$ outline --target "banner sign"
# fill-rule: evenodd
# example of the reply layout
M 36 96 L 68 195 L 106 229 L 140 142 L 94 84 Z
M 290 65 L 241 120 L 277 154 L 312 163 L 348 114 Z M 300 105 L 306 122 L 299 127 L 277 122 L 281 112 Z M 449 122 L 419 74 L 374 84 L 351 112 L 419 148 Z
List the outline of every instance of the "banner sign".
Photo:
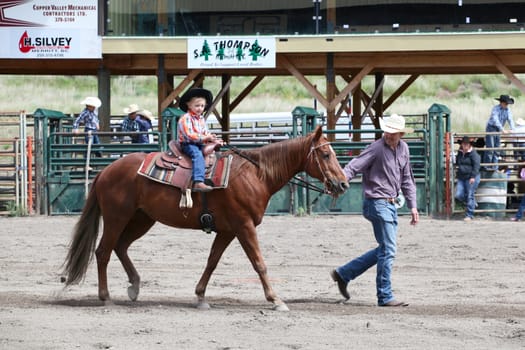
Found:
M 0 1 L 0 36 L 1 40 L 0 51 L 0 58 L 26 58 L 30 59 L 47 58 L 53 59 L 102 58 L 102 40 L 98 33 L 98 0 L 85 0 L 81 2 L 73 0 L 12 0 L 10 1 Z
M 187 45 L 188 50 L 187 63 L 188 68 L 192 69 L 249 68 L 275 68 L 276 64 L 276 47 L 275 38 L 271 37 L 229 37 L 217 36 L 215 37 L 194 37 L 188 38 Z

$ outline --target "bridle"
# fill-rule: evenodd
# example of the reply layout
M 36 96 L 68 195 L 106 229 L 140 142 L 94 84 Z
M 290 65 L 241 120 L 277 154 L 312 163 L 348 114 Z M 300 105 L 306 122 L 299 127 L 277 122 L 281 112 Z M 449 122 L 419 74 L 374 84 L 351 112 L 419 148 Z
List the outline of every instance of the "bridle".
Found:
M 322 181 L 325 186 L 324 189 L 300 178 L 297 175 L 292 179 L 299 182 L 290 181 L 290 183 L 321 193 L 326 194 L 332 194 L 326 187 L 326 184 L 330 182 L 329 181 L 325 170 L 322 165 L 317 154 L 316 150 L 326 145 L 330 146 L 332 144 L 328 141 L 318 145 L 314 145 L 313 140 L 307 157 L 307 159 L 309 162 L 313 154 L 313 159 L 323 177 Z M 306 161 L 305 166 L 305 171 L 308 164 Z

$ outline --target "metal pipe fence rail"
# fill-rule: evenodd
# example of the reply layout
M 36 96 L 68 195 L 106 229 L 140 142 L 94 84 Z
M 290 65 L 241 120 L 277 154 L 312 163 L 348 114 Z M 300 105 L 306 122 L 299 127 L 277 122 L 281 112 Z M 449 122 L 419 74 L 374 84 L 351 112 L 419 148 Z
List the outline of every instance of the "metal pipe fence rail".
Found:
M 24 215 L 32 211 L 33 188 L 32 183 L 32 166 L 27 159 L 31 156 L 32 146 L 31 139 L 26 136 L 27 125 L 25 111 L 19 112 L 0 112 L 0 215 Z
M 144 132 L 159 141 L 147 144 L 132 144 L 131 137 L 140 133 L 118 131 L 118 124 L 112 132 L 96 132 L 102 143 L 96 144 L 84 142 L 88 133 L 73 133 L 71 129 L 72 118 L 57 112 L 48 110 L 38 110 L 41 114 L 34 113 L 35 155 L 35 166 L 36 210 L 38 214 L 80 214 L 85 200 L 86 192 L 94 177 L 108 165 L 129 153 L 136 152 L 152 152 L 166 150 L 168 140 L 175 137 L 168 127 L 162 132 Z M 263 123 L 243 125 L 229 131 L 215 130 L 211 131 L 228 140 L 230 145 L 242 149 L 253 148 L 303 135 L 313 130 L 316 125 L 322 125 L 326 134 L 333 137 L 332 145 L 342 167 L 356 156 L 383 132 L 372 125 L 365 124 L 365 129 L 353 129 L 349 123 L 337 124 L 335 130 L 327 130 L 325 125 L 314 117 L 292 117 L 292 124 L 267 125 Z M 434 123 L 426 114 L 407 116 L 407 122 L 416 129 L 414 133 L 405 135 L 404 139 L 409 144 L 411 161 L 418 191 L 417 203 L 421 213 L 432 213 L 431 203 L 442 201 L 433 188 L 431 177 L 440 178 L 435 162 L 431 164 L 432 138 L 437 138 L 441 144 L 443 136 L 438 132 L 431 133 L 428 126 Z M 360 181 L 357 177 L 349 192 L 334 203 L 331 197 L 310 192 L 294 183 L 289 183 L 273 196 L 267 208 L 266 214 L 297 213 L 303 210 L 309 213 L 333 213 L 348 214 L 361 213 L 361 199 L 362 194 Z M 407 213 L 407 207 L 402 207 L 399 214 Z M 305 179 L 316 185 L 316 179 Z
M 457 181 L 456 176 L 457 168 L 454 160 L 459 148 L 458 141 L 465 135 L 476 141 L 478 145 L 474 147 L 481 157 L 480 183 L 475 194 L 477 206 L 474 212 L 474 216 L 484 216 L 498 219 L 502 219 L 516 212 L 522 197 L 525 193 L 525 180 L 519 178 L 519 173 L 525 165 L 525 135 L 517 133 L 464 133 L 457 132 L 448 134 L 445 142 L 451 151 L 446 156 L 446 166 L 448 175 L 445 180 L 448 190 L 447 197 L 449 202 L 447 206 L 447 216 L 461 215 L 465 212 L 462 204 L 456 202 L 455 195 Z M 486 135 L 499 135 L 501 140 L 500 147 L 484 147 L 484 140 Z M 485 151 L 492 151 L 497 152 L 498 162 L 485 162 L 483 156 Z M 497 170 L 484 171 L 485 167 L 492 168 L 498 166 Z

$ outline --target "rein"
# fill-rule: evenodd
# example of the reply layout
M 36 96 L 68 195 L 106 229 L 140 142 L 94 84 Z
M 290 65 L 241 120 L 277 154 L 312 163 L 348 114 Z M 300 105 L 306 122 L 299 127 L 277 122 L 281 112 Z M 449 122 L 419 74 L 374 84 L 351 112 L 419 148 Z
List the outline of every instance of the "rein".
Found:
M 231 150 L 233 152 L 238 155 L 242 158 L 246 159 L 258 168 L 260 168 L 259 164 L 254 160 L 249 157 L 241 150 L 234 146 L 224 145 L 225 146 Z
M 324 194 L 329 194 L 329 191 L 312 183 L 305 180 L 297 175 L 296 175 L 288 182 L 294 185 Z M 307 159 L 313 154 L 317 165 L 323 176 L 323 183 L 328 182 L 327 177 L 320 163 L 319 159 L 315 150 L 321 147 L 326 145 L 330 145 L 330 142 L 326 142 L 316 146 L 312 145 L 308 154 Z M 248 156 L 240 149 L 234 146 L 224 145 L 228 148 L 233 152 L 243 158 L 247 160 L 258 168 L 260 167 L 258 163 L 254 160 Z

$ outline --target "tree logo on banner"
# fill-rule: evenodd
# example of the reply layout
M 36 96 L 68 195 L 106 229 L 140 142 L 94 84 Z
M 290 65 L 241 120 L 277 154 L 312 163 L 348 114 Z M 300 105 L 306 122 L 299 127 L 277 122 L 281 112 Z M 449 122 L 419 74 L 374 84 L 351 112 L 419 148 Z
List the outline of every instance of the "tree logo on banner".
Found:
M 210 55 L 211 56 L 212 54 L 209 45 L 207 41 L 208 40 L 205 40 L 200 54 L 201 58 L 203 55 L 205 59 L 205 61 L 208 61 Z

